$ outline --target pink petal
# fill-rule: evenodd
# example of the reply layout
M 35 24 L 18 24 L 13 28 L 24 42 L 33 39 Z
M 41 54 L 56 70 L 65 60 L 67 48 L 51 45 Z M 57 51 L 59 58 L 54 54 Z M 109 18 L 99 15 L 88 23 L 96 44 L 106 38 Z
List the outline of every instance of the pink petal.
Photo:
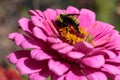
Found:
M 120 45 L 119 47 L 120 43 L 120 42 L 117 43 L 116 41 L 115 43 L 109 42 L 107 45 L 108 48 L 107 49 L 111 50 L 114 49 L 118 50 L 116 49 L 120 50 Z M 108 45 L 109 45 L 109 46 L 108 47 Z
M 33 29 L 33 24 L 31 23 L 29 19 L 25 18 L 21 18 L 18 22 L 20 27 L 25 31 L 28 32 L 32 33 L 31 32 L 32 27 Z
M 52 21 L 50 20 L 55 20 L 56 15 L 56 11 L 52 9 L 48 9 L 43 12 L 46 18 L 46 19 Z
M 59 53 L 64 54 L 65 54 L 71 51 L 71 49 L 72 51 L 74 47 L 69 45 L 63 48 L 58 50 Z
M 35 48 L 40 49 L 41 48 L 38 42 L 33 41 L 35 40 L 27 39 L 29 40 L 25 40 L 21 42 L 20 46 L 24 49 L 31 49 Z
M 95 37 L 100 34 L 102 31 L 101 25 L 100 25 L 98 21 L 96 21 L 91 27 L 90 25 L 90 29 L 89 27 L 87 31 L 91 34 L 91 35 Z M 97 38 L 93 38 L 95 39 Z
M 31 16 L 31 18 L 32 22 L 35 26 L 40 27 L 45 30 L 45 28 L 43 24 L 42 25 L 43 20 L 42 17 Z
M 87 55 L 88 54 L 93 50 L 93 46 L 87 42 L 79 42 L 74 45 L 75 49 L 75 51 L 81 52 Z
M 33 10 L 29 10 L 29 14 L 32 16 L 36 16 L 38 18 L 42 16 L 43 15 L 39 15 L 39 13 L 37 11 Z
M 45 34 L 40 28 L 36 27 L 34 27 L 33 30 L 33 34 L 38 38 L 44 41 L 46 41 L 47 36 Z
M 60 76 L 54 75 L 52 75 L 51 78 L 51 80 L 65 80 L 65 75 Z
M 120 63 L 120 55 L 111 59 L 110 59 L 105 60 L 109 62 Z
M 35 49 L 30 52 L 32 53 L 30 53 L 32 58 L 36 60 L 42 60 L 51 59 L 52 57 L 45 52 L 42 52 L 44 51 L 37 49 Z
M 77 70 L 77 73 L 74 69 L 75 72 L 69 71 L 66 76 L 66 79 L 64 80 L 88 80 L 84 75 L 83 77 L 80 71 L 78 72 Z
M 117 57 L 115 53 L 111 51 L 107 50 L 103 50 L 104 54 L 107 54 L 108 55 L 110 59 L 116 58 Z
M 59 44 L 55 44 L 51 46 L 53 49 L 58 50 L 63 48 L 67 46 L 69 44 L 65 43 L 57 43 Z
M 47 61 L 43 61 L 39 62 L 41 61 L 36 61 L 32 59 L 26 58 L 22 58 L 16 63 L 16 67 L 20 72 L 22 74 L 30 74 L 41 71 L 43 68 L 47 66 Z M 21 65 L 22 65 L 22 66 L 21 67 Z
M 107 49 L 119 48 L 120 42 L 119 38 L 120 40 L 120 38 L 119 34 L 114 34 L 114 38 L 108 43 L 104 46 L 109 48 Z
M 116 66 L 108 64 L 104 64 L 102 69 L 101 70 L 109 73 L 115 75 L 120 74 L 120 69 Z
M 13 64 L 14 64 L 20 59 L 24 57 L 29 57 L 30 55 L 29 56 L 30 51 L 26 50 L 22 50 L 20 51 L 16 51 L 12 53 L 7 56 L 8 60 Z
M 49 60 L 48 65 L 50 70 L 53 72 L 57 75 L 61 76 L 62 75 L 67 71 L 68 71 L 68 70 L 70 66 L 69 64 L 62 62 L 51 60 Z
M 46 79 L 50 74 L 49 70 L 48 69 L 45 69 L 41 70 L 41 71 L 36 73 L 30 74 L 29 79 L 32 80 L 46 80 Z
M 63 42 L 58 38 L 54 37 L 47 37 L 47 42 L 52 43 L 50 44 L 55 44 Z
M 64 11 L 65 10 L 57 9 L 56 10 L 57 15 L 62 14 Z
M 107 34 L 104 36 L 103 36 L 97 40 L 95 41 L 94 41 L 93 45 L 95 46 L 99 46 L 104 44 L 110 41 L 111 34 L 107 33 L 109 34 Z
M 38 48 L 40 48 L 40 46 L 38 42 L 34 40 L 29 38 L 30 37 L 28 37 L 24 35 L 20 34 L 15 36 L 15 41 L 16 45 L 17 45 L 23 48 L 24 49 Z
M 82 62 L 86 65 L 93 68 L 99 68 L 103 66 L 105 62 L 105 60 L 103 55 L 96 55 L 98 56 L 87 57 L 82 59 Z
M 120 80 L 120 75 L 116 75 L 114 80 Z
M 68 15 L 69 14 L 79 14 L 79 10 L 76 8 L 72 6 L 68 6 L 70 7 L 67 7 L 66 11 Z
M 36 10 L 34 11 L 30 10 L 30 14 L 32 14 L 31 18 L 34 25 L 41 28 L 42 29 L 48 34 L 50 34 L 48 35 L 52 34 L 52 30 L 51 32 L 50 27 L 47 21 L 48 20 L 45 20 L 44 16 L 45 17 L 42 12 L 38 11 L 40 10 Z
M 64 80 L 65 78 L 65 76 L 62 76 L 57 79 L 58 80 Z
M 19 34 L 14 37 L 14 42 L 15 42 L 18 47 L 22 42 L 23 41 L 25 40 L 25 36 L 23 34 Z
M 91 73 L 91 74 L 87 76 L 89 80 L 107 80 L 107 77 L 104 73 L 100 72 L 93 72 L 95 73 Z
M 11 35 L 10 33 L 8 37 L 14 41 L 17 46 L 18 46 L 22 43 L 21 42 L 25 40 L 25 36 L 24 38 L 23 34 L 17 33 L 11 33 Z
M 14 37 L 20 33 L 14 32 L 16 33 L 10 33 L 8 36 L 9 39 L 14 40 L 12 39 L 16 38 Z
M 80 24 L 80 26 L 84 27 L 85 29 L 89 27 L 93 24 L 94 24 L 95 20 L 95 16 L 96 17 L 94 12 L 91 11 L 87 9 L 81 9 L 80 12 L 79 20 Z
M 37 27 L 38 27 L 43 30 L 46 34 L 51 34 L 52 33 L 50 29 L 50 27 L 47 21 L 48 20 L 45 20 L 41 17 L 31 16 L 33 24 Z
M 95 55 L 93 54 L 99 54 L 103 55 L 107 58 L 112 59 L 117 57 L 115 53 L 109 50 L 99 50 L 95 51 L 91 54 Z
M 43 76 L 42 76 L 37 72 L 38 73 L 34 73 L 29 76 L 29 80 L 45 80 L 47 79 Z
M 37 10 L 35 10 L 36 12 L 39 16 L 44 17 L 43 12 L 39 10 L 35 9 Z
M 52 31 L 50 23 L 53 23 L 49 20 L 44 20 L 42 24 L 44 25 L 43 28 L 44 26 L 46 30 L 45 30 L 49 36 L 53 35 L 53 31 Z
M 70 58 L 75 59 L 80 59 L 85 56 L 83 53 L 79 52 L 70 52 L 67 54 Z
M 56 29 L 54 25 L 51 21 L 47 20 L 48 23 L 52 32 L 53 32 L 53 34 L 49 36 L 55 36 L 55 37 L 59 35 L 59 33 L 57 29 Z
M 13 41 L 14 39 L 14 41 L 16 45 L 21 47 L 25 49 L 28 48 L 26 49 L 31 48 L 40 48 L 39 44 L 41 44 L 35 41 L 36 40 L 31 39 L 25 35 L 18 33 L 11 33 L 13 34 L 9 34 L 9 39 L 10 37 Z
M 99 34 L 100 35 L 96 34 L 96 30 L 95 32 L 93 28 L 93 31 L 96 36 L 95 39 L 96 40 L 106 35 L 107 34 L 111 34 L 112 29 L 113 31 L 114 26 L 111 25 L 103 22 L 97 21 L 97 26 L 95 27 L 98 31 L 99 30 Z M 97 32 L 97 33 L 98 33 L 98 32 Z

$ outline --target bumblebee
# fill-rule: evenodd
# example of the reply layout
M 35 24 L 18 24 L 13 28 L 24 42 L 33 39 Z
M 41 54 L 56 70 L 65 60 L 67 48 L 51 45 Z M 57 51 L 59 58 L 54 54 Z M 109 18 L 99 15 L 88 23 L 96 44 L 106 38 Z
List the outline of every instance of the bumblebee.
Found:
M 59 28 L 72 26 L 76 31 L 80 33 L 79 30 L 78 26 L 79 28 L 79 22 L 77 18 L 78 17 L 76 16 L 80 14 L 60 14 L 59 17 L 58 15 L 55 22 L 56 24 Z

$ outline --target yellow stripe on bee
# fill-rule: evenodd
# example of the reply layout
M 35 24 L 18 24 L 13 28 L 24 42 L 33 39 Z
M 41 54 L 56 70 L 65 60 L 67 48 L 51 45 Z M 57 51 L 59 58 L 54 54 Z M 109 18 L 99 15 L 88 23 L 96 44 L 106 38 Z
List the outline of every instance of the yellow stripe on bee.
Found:
M 72 20 L 73 18 L 73 21 L 77 24 L 79 24 L 79 22 L 76 16 L 69 16 Z

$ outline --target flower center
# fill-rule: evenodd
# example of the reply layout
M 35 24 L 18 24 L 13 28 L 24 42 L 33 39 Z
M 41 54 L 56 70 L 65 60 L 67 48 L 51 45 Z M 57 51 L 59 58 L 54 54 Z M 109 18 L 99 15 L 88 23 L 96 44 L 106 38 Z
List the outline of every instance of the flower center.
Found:
M 69 26 L 61 28 L 59 30 L 60 35 L 62 39 L 63 40 L 68 43 L 72 45 L 73 45 L 78 42 L 82 41 L 86 41 L 91 43 L 91 42 L 93 38 L 88 34 L 90 33 L 87 33 L 84 29 L 79 27 L 79 32 L 81 33 L 78 33 L 72 26 Z
M 77 14 L 61 14 L 57 16 L 56 21 L 57 22 L 55 22 L 58 27 L 59 34 L 61 39 L 66 42 L 72 45 L 73 45 L 78 42 L 83 41 L 90 42 L 91 43 L 93 39 L 93 37 L 87 32 L 82 28 L 79 26 L 79 21 L 76 15 Z

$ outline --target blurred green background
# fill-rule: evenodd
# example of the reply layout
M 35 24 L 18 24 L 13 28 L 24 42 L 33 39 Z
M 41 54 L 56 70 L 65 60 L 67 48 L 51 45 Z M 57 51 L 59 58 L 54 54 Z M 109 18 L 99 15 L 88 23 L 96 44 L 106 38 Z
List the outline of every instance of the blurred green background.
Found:
M 68 5 L 74 6 L 80 9 L 83 8 L 87 8 L 93 10 L 96 14 L 97 20 L 100 20 L 111 24 L 114 25 L 117 30 L 120 30 L 120 0 L 0 0 L 0 65 L 1 67 L 4 66 L 3 63 L 3 61 L 5 61 L 7 66 L 8 67 L 4 69 L 8 69 L 11 65 L 9 65 L 6 59 L 6 56 L 11 52 L 18 49 L 13 43 L 12 41 L 8 40 L 7 35 L 10 33 L 18 30 L 17 25 L 18 25 L 17 22 L 21 17 L 29 17 L 28 12 L 28 10 L 33 9 L 39 9 L 43 11 L 44 10 L 48 8 L 54 8 L 54 9 L 58 8 L 65 9 Z M 27 80 L 27 78 L 25 75 L 24 78 L 21 80 Z M 18 80 L 17 78 L 16 80 Z

